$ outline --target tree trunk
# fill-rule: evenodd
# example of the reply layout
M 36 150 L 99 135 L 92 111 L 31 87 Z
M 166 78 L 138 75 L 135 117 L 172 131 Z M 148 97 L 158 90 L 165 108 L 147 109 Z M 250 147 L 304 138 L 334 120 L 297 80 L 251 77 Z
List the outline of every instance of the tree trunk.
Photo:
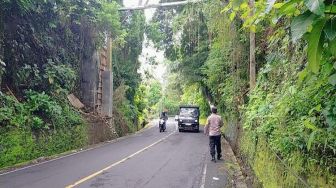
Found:
M 0 59 L 3 59 L 4 51 L 4 45 L 3 47 L 4 41 L 4 27 L 3 12 L 0 8 Z
M 209 106 L 214 105 L 216 105 L 214 100 L 211 94 L 210 90 L 206 85 L 202 84 L 201 86 L 202 90 L 201 88 L 204 97 L 205 97 L 209 105 Z
M 256 84 L 256 67 L 255 50 L 255 32 L 251 30 L 250 31 L 250 61 L 249 59 L 250 65 L 250 90 L 251 92 L 254 88 Z M 254 0 L 249 0 L 249 5 L 251 10 L 250 11 L 250 16 L 252 17 L 254 14 Z
M 3 12 L 5 12 L 1 9 L 0 8 L 0 92 L 1 90 L 2 77 L 4 70 L 3 72 L 4 68 L 5 67 L 1 67 L 3 66 L 1 63 L 3 61 L 4 57 L 4 21 L 3 16 L 4 16 Z

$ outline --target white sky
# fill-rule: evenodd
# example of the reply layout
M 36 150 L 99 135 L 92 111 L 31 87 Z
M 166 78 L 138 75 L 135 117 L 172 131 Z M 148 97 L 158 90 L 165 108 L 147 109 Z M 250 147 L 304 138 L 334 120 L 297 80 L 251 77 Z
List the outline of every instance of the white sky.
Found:
M 163 65 L 164 57 L 164 52 L 162 51 L 158 51 L 154 48 L 152 42 L 148 41 L 146 35 L 143 44 L 142 54 L 140 55 L 139 60 L 141 62 L 141 66 L 139 72 L 143 74 L 145 70 L 148 70 L 156 79 L 160 80 L 161 83 L 163 83 L 163 74 L 165 73 L 166 69 L 164 63 Z M 138 6 L 138 4 L 140 0 L 123 0 L 123 3 L 125 7 L 129 7 Z M 156 9 L 152 8 L 150 9 L 145 9 L 146 22 L 149 22 L 154 14 Z M 155 56 L 156 60 L 159 64 L 157 66 L 153 66 L 148 63 L 147 59 L 154 56 Z M 159 3 L 160 0 L 149 0 L 147 4 L 152 4 Z M 147 0 L 142 0 L 143 5 Z M 149 43 L 149 45 L 145 44 Z

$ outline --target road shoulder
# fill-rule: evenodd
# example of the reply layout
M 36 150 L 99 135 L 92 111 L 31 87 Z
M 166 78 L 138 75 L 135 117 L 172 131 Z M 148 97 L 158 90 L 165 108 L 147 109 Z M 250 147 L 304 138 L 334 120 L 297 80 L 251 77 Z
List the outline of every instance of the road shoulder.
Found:
M 247 185 L 245 181 L 245 177 L 244 176 L 234 153 L 230 145 L 225 138 L 223 138 L 221 143 L 223 155 L 223 160 L 216 161 L 216 163 L 210 161 L 210 157 L 206 157 L 206 165 L 205 163 L 206 172 L 205 185 L 201 185 L 201 187 L 213 187 L 211 188 L 220 187 L 247 188 Z
M 57 160 L 74 155 L 87 151 L 101 147 L 107 144 L 109 144 L 117 142 L 142 133 L 143 132 L 151 128 L 155 127 L 155 120 L 153 120 L 149 123 L 143 128 L 136 132 L 130 134 L 110 140 L 91 145 L 88 145 L 82 148 L 80 148 L 68 151 L 50 156 L 45 156 L 39 157 L 39 158 L 24 162 L 8 167 L 7 167 L 0 169 L 0 176 L 3 175 L 10 173 L 28 168 L 46 163 Z
M 224 164 L 227 171 L 230 176 L 232 185 L 232 187 L 239 188 L 247 188 L 247 184 L 246 184 L 244 175 L 243 174 L 239 164 L 235 155 L 230 145 L 226 139 L 224 139 L 226 138 L 222 139 L 222 146 L 224 153 L 224 158 L 225 162 Z

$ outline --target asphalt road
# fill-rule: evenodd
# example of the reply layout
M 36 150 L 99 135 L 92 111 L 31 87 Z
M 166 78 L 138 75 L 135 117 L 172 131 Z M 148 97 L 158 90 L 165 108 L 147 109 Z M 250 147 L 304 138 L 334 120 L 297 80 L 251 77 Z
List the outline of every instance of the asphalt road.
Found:
M 92 149 L 51 161 L 17 170 L 9 173 L 0 175 L 0 188 L 54 188 L 73 187 L 94 188 L 98 187 L 115 188 L 207 188 L 223 187 L 227 182 L 226 174 L 219 174 L 218 170 L 222 163 L 212 163 L 209 159 L 208 138 L 202 134 L 202 129 L 200 133 L 186 132 L 179 133 L 176 129 L 176 123 L 172 120 L 168 120 L 167 130 L 163 133 L 159 133 L 157 122 L 150 128 L 134 135 Z M 221 177 L 220 181 L 217 177 Z

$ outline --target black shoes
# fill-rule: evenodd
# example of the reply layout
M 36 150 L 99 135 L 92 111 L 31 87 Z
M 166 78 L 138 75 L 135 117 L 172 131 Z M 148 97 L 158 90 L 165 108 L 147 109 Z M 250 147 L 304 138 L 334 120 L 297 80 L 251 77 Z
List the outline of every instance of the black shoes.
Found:
M 215 156 L 212 156 L 212 157 L 211 161 L 214 162 L 216 162 L 216 160 Z M 217 160 L 223 160 L 221 155 L 219 155 L 218 157 L 217 155 Z
M 213 156 L 211 160 L 212 162 L 216 162 L 216 160 L 214 156 Z

